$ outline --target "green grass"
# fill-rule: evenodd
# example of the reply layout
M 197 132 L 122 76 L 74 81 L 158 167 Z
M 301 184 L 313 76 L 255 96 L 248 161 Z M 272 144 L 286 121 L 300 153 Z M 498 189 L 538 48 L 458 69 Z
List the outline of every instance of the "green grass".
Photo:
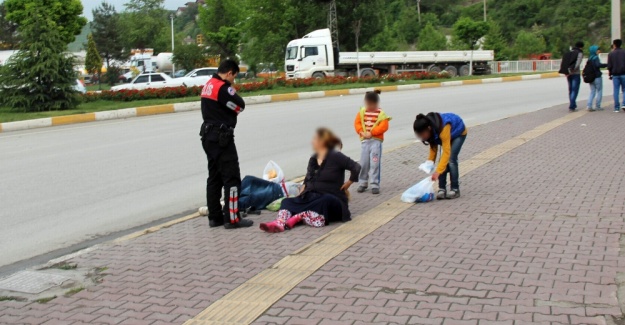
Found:
M 58 269 L 63 270 L 73 270 L 77 268 L 77 263 L 74 263 L 62 262 L 51 266 L 50 268 Z
M 80 104 L 77 109 L 61 111 L 29 112 L 25 112 L 15 111 L 6 107 L 0 107 L 0 122 L 10 122 L 41 118 L 105 111 L 128 108 L 178 103 L 194 102 L 199 100 L 199 97 L 190 97 L 171 99 L 158 99 L 128 102 L 108 101 L 99 101 Z M 360 83 L 337 85 L 332 85 L 316 86 L 301 88 L 283 87 L 247 93 L 242 93 L 243 97 L 266 95 L 285 94 L 289 93 L 347 89 L 410 84 L 417 84 L 438 82 L 480 79 L 495 78 L 522 75 L 527 75 L 533 73 L 518 73 L 514 74 L 505 74 L 482 76 L 475 76 L 459 77 L 448 79 L 422 80 L 417 80 L 389 83 L 384 84 L 378 83 Z
M 81 286 L 79 287 L 73 288 L 65 292 L 64 295 L 65 297 L 69 297 L 82 291 L 86 288 L 83 287 Z
M 7 301 L 23 301 L 27 300 L 25 298 L 9 296 L 0 296 L 0 302 Z
M 41 298 L 34 301 L 41 304 L 43 304 L 47 303 L 56 298 L 58 297 L 56 296 L 52 296 L 50 297 Z

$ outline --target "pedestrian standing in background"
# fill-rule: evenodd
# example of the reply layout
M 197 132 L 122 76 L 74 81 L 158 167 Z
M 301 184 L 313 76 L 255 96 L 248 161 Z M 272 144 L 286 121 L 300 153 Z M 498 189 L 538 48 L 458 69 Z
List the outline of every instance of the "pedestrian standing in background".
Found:
M 599 57 L 600 51 L 598 45 L 592 45 L 589 49 L 590 55 L 587 64 L 589 67 L 584 69 L 584 73 L 588 69 L 592 69 L 592 74 L 595 79 L 591 82 L 589 82 L 590 90 L 590 94 L 587 105 L 587 111 L 603 110 L 601 106 L 602 99 L 603 93 L 602 88 L 602 75 L 601 68 L 606 68 L 608 64 L 602 64 Z M 596 103 L 593 108 L 593 103 L 596 97 Z M 586 74 L 584 77 L 586 78 Z
M 609 53 L 607 66 L 610 78 L 612 80 L 614 89 L 614 112 L 618 113 L 621 109 L 625 109 L 625 51 L 621 48 L 622 44 L 622 40 L 616 38 L 613 42 L 614 49 Z M 621 104 L 619 100 L 620 93 L 623 93 L 623 103 Z
M 380 191 L 382 144 L 384 140 L 384 134 L 389 128 L 389 122 L 391 119 L 379 106 L 381 90 L 376 90 L 365 93 L 365 106 L 361 108 L 354 122 L 355 131 L 360 136 L 361 144 L 361 155 L 360 164 L 362 167 L 359 177 L 359 186 L 356 192 L 363 193 L 370 185 L 372 194 L 379 194 Z
M 579 92 L 581 81 L 580 68 L 583 58 L 583 52 L 584 42 L 577 42 L 570 52 L 564 55 L 559 73 L 564 74 L 567 78 L 569 98 L 570 103 L 569 107 L 569 111 L 573 112 L 577 110 L 577 103 L 576 103 Z

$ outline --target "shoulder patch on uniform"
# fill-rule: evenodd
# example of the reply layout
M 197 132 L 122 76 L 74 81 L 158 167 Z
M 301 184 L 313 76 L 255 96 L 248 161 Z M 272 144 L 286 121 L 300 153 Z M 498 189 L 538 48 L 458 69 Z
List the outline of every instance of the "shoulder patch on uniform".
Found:
M 234 87 L 229 87 L 228 89 L 228 93 L 231 95 L 235 95 L 236 93 L 236 89 L 235 91 Z

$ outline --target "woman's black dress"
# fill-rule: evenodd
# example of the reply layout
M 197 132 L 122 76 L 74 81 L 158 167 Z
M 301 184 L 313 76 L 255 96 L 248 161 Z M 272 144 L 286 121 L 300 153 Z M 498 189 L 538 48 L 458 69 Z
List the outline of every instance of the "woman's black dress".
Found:
M 345 180 L 345 172 L 349 170 L 350 174 L 349 180 L 357 183 L 361 167 L 358 163 L 338 151 L 329 151 L 321 165 L 318 164 L 316 154 L 310 158 L 306 176 L 304 181 L 305 189 L 303 193 L 297 197 L 293 198 L 288 198 L 282 201 L 281 208 L 289 211 L 293 214 L 296 214 L 307 211 L 314 211 L 324 216 L 327 225 L 331 221 L 347 221 L 351 220 L 351 214 L 348 207 L 348 199 L 346 193 L 340 190 Z

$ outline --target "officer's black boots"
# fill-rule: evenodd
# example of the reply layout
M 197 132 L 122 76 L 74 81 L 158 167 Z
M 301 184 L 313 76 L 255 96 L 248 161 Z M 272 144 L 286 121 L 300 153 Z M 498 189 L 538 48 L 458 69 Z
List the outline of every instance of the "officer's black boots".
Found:
M 230 229 L 245 228 L 250 227 L 253 225 L 253 221 L 248 219 L 240 219 L 240 221 L 236 223 L 232 224 L 233 223 L 225 223 L 224 226 L 225 229 Z
M 209 220 L 209 226 L 210 228 L 214 228 L 219 227 L 224 225 L 224 222 L 220 220 L 221 221 L 213 220 Z

